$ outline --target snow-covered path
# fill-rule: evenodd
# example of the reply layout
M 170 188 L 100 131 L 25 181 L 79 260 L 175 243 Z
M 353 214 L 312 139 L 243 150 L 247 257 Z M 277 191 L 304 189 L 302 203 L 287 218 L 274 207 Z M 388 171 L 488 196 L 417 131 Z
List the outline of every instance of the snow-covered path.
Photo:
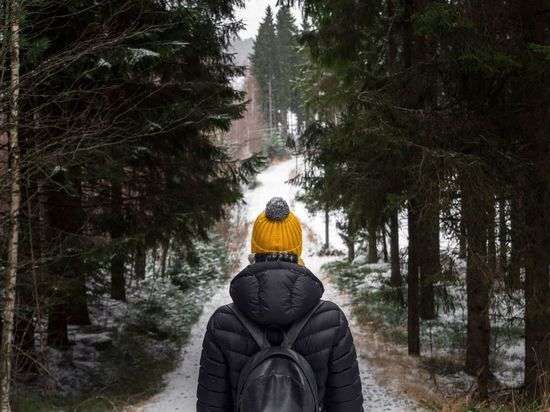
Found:
M 335 257 L 317 257 L 316 252 L 319 248 L 318 240 L 324 232 L 323 216 L 309 216 L 303 204 L 295 200 L 296 188 L 286 183 L 296 167 L 296 160 L 292 159 L 270 167 L 258 176 L 259 185 L 245 194 L 246 208 L 246 222 L 252 222 L 268 201 L 276 195 L 284 198 L 301 221 L 304 229 L 303 258 L 307 267 L 314 273 L 320 274 L 320 267 Z M 169 412 L 174 411 L 195 412 L 196 392 L 202 341 L 206 325 L 212 313 L 220 306 L 230 302 L 228 283 L 217 291 L 209 302 L 205 304 L 202 315 L 193 328 L 188 342 L 182 349 L 180 365 L 166 377 L 167 384 L 163 391 L 152 399 L 144 408 L 143 412 Z M 381 387 L 376 381 L 372 371 L 364 358 L 361 357 L 361 347 L 358 345 L 358 351 L 364 398 L 365 411 L 386 411 L 397 412 L 414 410 L 413 406 L 407 402 L 396 398 L 390 389 Z M 326 290 L 323 299 L 333 301 L 340 305 L 348 317 L 353 332 L 358 334 L 358 327 L 351 317 L 346 297 L 341 295 L 327 280 L 323 279 Z M 331 230 L 331 244 L 339 249 L 343 247 L 333 224 Z M 248 264 L 248 248 L 242 252 L 241 268 Z

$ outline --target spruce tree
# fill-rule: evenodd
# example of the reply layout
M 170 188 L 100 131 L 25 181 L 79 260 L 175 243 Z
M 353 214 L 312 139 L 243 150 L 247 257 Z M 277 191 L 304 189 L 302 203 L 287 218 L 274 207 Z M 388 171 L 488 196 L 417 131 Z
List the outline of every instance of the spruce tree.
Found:
M 276 81 L 279 71 L 280 73 L 279 60 L 277 53 L 275 26 L 272 9 L 268 6 L 263 20 L 260 25 L 254 44 L 254 50 L 251 56 L 251 65 L 253 75 L 257 81 L 260 89 L 260 101 L 265 120 L 270 127 L 276 127 L 277 121 L 276 111 L 277 101 L 274 91 L 276 86 Z
M 223 148 L 216 145 L 212 136 L 218 131 L 226 131 L 243 110 L 242 95 L 231 87 L 231 78 L 243 74 L 226 51 L 229 42 L 241 25 L 234 20 L 233 8 L 239 1 L 215 1 L 208 4 L 164 4 L 152 0 L 134 1 L 113 0 L 104 2 L 86 1 L 49 1 L 25 3 L 23 12 L 21 66 L 20 131 L 23 198 L 26 202 L 20 249 L 25 260 L 19 266 L 17 311 L 26 322 L 20 329 L 31 330 L 35 321 L 43 322 L 42 305 L 48 314 L 48 344 L 64 349 L 69 344 L 68 325 L 88 323 L 89 281 L 111 288 L 112 297 L 126 299 L 127 263 L 137 254 L 143 263 L 143 254 L 160 243 L 181 245 L 182 254 L 190 250 L 195 239 L 207 237 L 209 230 L 240 197 L 240 181 L 253 167 L 252 163 L 235 163 Z M 23 317 L 25 308 L 40 308 L 40 312 Z M 37 288 L 30 299 L 26 297 L 29 286 Z M 2 69 L 6 68 L 6 55 L 2 55 Z
M 265 121 L 274 127 L 281 128 L 283 141 L 289 131 L 288 117 L 290 113 L 297 119 L 299 129 L 304 117 L 302 112 L 303 100 L 302 94 L 296 87 L 299 74 L 299 67 L 303 62 L 303 57 L 299 54 L 298 31 L 294 18 L 288 7 L 281 7 L 278 11 L 274 22 L 272 8 L 268 7 L 264 19 L 260 25 L 251 58 L 252 72 L 258 82 L 261 91 L 260 100 Z
M 308 1 L 300 1 L 313 26 L 302 38 L 310 53 L 309 72 L 313 78 L 302 83 L 321 120 L 309 128 L 318 138 L 310 139 L 306 155 L 315 160 L 330 147 L 335 155 L 315 163 L 322 170 L 314 179 L 326 179 L 329 170 L 339 164 L 341 173 L 357 180 L 357 186 L 346 181 L 346 187 L 322 184 L 315 186 L 349 203 L 347 188 L 370 190 L 375 198 L 391 195 L 407 201 L 409 209 L 409 352 L 419 354 L 419 316 L 433 318 L 433 282 L 439 271 L 439 234 L 440 216 L 444 216 L 467 255 L 468 310 L 467 369 L 476 373 L 478 380 L 478 393 L 482 398 L 488 395 L 490 339 L 489 300 L 495 272 L 494 222 L 495 194 L 505 193 L 511 205 L 511 270 L 515 279 L 525 268 L 525 382 L 529 393 L 541 399 L 548 392 L 549 348 L 549 317 L 548 212 L 541 209 L 548 206 L 548 121 L 547 85 L 544 62 L 548 55 L 547 16 L 540 14 L 545 1 L 530 2 L 527 8 L 520 2 L 450 2 L 416 1 L 394 2 Z M 384 136 L 394 143 L 393 158 L 398 173 L 389 171 L 389 176 L 399 175 L 401 184 L 382 190 L 392 178 L 369 180 L 389 151 L 376 137 Z M 332 77 L 337 87 L 330 93 L 320 87 L 326 77 Z M 377 202 L 362 201 L 364 215 L 376 212 Z M 357 167 L 361 158 L 357 152 L 372 150 L 361 170 Z M 457 198 L 461 213 L 449 206 Z M 494 10 L 499 8 L 499 16 L 495 19 Z M 394 36 L 397 27 L 402 36 Z
M 296 99 L 294 91 L 294 84 L 297 74 L 297 65 L 300 59 L 298 52 L 297 36 L 298 32 L 294 19 L 288 7 L 281 7 L 278 12 L 276 18 L 276 54 L 278 71 L 274 86 L 276 98 L 278 116 L 282 125 L 283 132 L 288 132 L 288 113 L 291 108 L 297 109 Z

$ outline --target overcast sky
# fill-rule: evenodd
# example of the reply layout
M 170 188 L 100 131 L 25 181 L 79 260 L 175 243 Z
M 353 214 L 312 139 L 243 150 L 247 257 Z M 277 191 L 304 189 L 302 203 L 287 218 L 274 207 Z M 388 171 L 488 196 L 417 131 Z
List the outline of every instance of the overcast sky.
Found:
M 245 22 L 246 28 L 240 32 L 241 39 L 245 39 L 255 37 L 260 23 L 265 15 L 265 11 L 268 5 L 272 6 L 275 15 L 277 10 L 276 6 L 277 0 L 245 0 L 246 8 L 237 10 L 237 17 Z M 300 13 L 296 8 L 293 12 L 299 26 L 301 23 L 301 18 Z

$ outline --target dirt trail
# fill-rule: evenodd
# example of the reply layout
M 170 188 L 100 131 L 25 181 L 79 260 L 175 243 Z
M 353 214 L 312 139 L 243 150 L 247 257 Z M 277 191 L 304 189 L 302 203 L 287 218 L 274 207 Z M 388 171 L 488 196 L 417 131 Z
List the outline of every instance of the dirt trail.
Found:
M 322 299 L 334 301 L 342 308 L 348 317 L 354 337 L 361 334 L 359 327 L 351 316 L 349 303 L 346 296 L 339 293 L 336 289 L 320 272 L 321 265 L 337 258 L 317 256 L 319 234 L 324 233 L 321 216 L 308 217 L 304 205 L 295 200 L 296 188 L 285 183 L 296 167 L 295 160 L 290 160 L 270 167 L 258 176 L 258 185 L 244 195 L 247 206 L 246 219 L 251 222 L 272 196 L 280 196 L 286 199 L 302 222 L 305 229 L 303 256 L 306 266 L 314 273 L 321 277 L 325 286 L 325 293 Z M 181 361 L 177 368 L 166 376 L 166 388 L 140 410 L 150 412 L 168 412 L 173 411 L 194 412 L 195 408 L 200 356 L 205 328 L 212 313 L 220 306 L 230 302 L 228 283 L 221 287 L 205 305 L 201 316 L 192 329 L 188 343 L 182 348 Z M 365 411 L 405 412 L 416 409 L 408 401 L 400 399 L 396 396 L 396 389 L 383 387 L 378 384 L 368 362 L 361 354 L 366 349 L 357 344 L 358 355 L 363 389 Z M 241 267 L 247 266 L 248 252 L 246 243 L 242 255 Z M 337 231 L 331 227 L 332 238 L 337 241 L 334 235 Z

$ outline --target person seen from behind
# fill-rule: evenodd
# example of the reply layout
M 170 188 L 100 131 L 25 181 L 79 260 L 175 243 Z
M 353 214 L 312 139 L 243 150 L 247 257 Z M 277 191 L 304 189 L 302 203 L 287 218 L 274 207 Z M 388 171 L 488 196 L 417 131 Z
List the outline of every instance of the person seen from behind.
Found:
M 302 226 L 283 199 L 277 197 L 270 200 L 265 209 L 255 220 L 251 238 L 251 264 L 245 268 L 230 282 L 230 294 L 234 303 L 218 308 L 210 319 L 203 342 L 197 396 L 197 412 L 362 412 L 363 397 L 355 347 L 345 315 L 335 303 L 321 300 L 324 290 L 323 284 L 302 262 Z

